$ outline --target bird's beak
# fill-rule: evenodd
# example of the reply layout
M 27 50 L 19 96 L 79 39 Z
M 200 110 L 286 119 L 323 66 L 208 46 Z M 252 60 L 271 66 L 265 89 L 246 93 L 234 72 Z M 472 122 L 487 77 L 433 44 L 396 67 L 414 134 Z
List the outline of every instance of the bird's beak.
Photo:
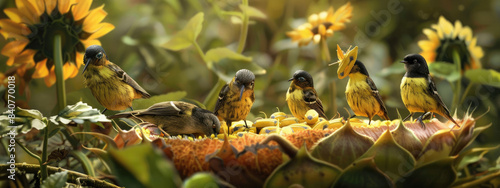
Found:
M 86 63 L 82 73 L 84 73 L 87 68 L 89 65 L 91 60 L 89 58 Z
M 401 63 L 405 63 L 406 65 L 407 61 L 403 60 L 399 62 Z
M 293 80 L 293 78 L 291 78 L 287 80 L 289 81 L 289 82 Z
M 245 89 L 245 85 L 243 84 L 241 85 L 240 94 L 239 101 L 241 101 L 242 96 Z

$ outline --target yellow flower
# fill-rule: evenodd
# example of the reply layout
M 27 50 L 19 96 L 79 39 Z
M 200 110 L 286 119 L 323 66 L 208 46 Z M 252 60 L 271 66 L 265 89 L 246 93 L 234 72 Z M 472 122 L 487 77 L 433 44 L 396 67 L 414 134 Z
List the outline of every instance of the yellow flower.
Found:
M 303 24 L 293 31 L 286 32 L 286 35 L 290 37 L 294 41 L 298 41 L 299 46 L 307 45 L 312 40 L 316 44 L 328 37 L 332 36 L 334 32 L 345 28 L 345 23 L 349 23 L 352 16 L 352 7 L 349 2 L 342 6 L 336 11 L 334 11 L 333 7 L 330 7 L 328 11 L 323 11 L 318 14 L 314 14 L 310 15 L 308 19 L 308 23 Z
M 455 49 L 459 53 L 461 62 L 462 70 L 482 68 L 480 60 L 484 55 L 481 47 L 476 46 L 477 38 L 473 36 L 471 28 L 467 26 L 463 26 L 461 22 L 457 20 L 454 25 L 441 15 L 437 24 L 433 24 L 431 29 L 427 28 L 422 31 L 428 38 L 428 40 L 422 40 L 417 43 L 422 50 L 421 55 L 430 63 L 437 61 L 450 62 L 450 63 L 454 62 L 453 57 L 453 52 Z
M 29 78 L 45 78 L 46 85 L 50 87 L 55 83 L 56 79 L 54 68 L 54 59 L 53 54 L 54 46 L 54 38 L 57 34 L 61 36 L 61 40 L 63 59 L 63 75 L 64 79 L 72 78 L 76 76 L 80 67 L 83 63 L 83 54 L 87 46 L 96 44 L 100 45 L 98 38 L 106 34 L 115 28 L 111 23 L 101 23 L 107 14 L 103 9 L 104 4 L 94 9 L 89 10 L 92 0 L 18 0 L 15 1 L 17 8 L 7 8 L 3 11 L 10 19 L 0 19 L 0 34 L 6 39 L 11 41 L 1 50 L 1 54 L 9 57 L 6 64 L 17 68 L 16 73 L 21 77 L 26 77 L 24 75 L 28 69 L 35 68 L 35 70 Z

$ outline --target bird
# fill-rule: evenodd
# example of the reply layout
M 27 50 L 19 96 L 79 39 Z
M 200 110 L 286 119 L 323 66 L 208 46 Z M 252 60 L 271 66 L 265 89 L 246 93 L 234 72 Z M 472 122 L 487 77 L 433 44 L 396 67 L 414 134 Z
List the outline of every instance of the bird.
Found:
M 369 125 L 371 122 L 372 118 L 376 115 L 386 120 L 389 120 L 387 110 L 382 100 L 378 90 L 375 84 L 372 79 L 371 79 L 367 70 L 363 63 L 360 61 L 356 60 L 349 74 L 348 73 L 349 79 L 345 93 L 348 104 L 355 114 L 353 117 L 357 115 L 361 116 L 365 116 L 369 118 Z
M 227 126 L 230 126 L 233 121 L 245 120 L 250 111 L 253 104 L 255 100 L 254 88 L 255 76 L 250 70 L 242 69 L 237 71 L 235 75 L 232 80 L 228 83 L 224 85 L 219 93 L 218 98 L 214 110 L 214 114 L 218 117 L 220 121 L 225 121 Z M 248 127 L 247 123 L 248 122 L 244 121 L 246 129 Z
M 410 113 L 403 121 L 414 115 L 415 112 L 425 112 L 418 119 L 422 127 L 425 128 L 425 124 L 423 123 L 422 118 L 429 113 L 436 113 L 446 118 L 454 123 L 458 127 L 460 127 L 456 121 L 451 116 L 449 111 L 437 91 L 435 83 L 430 75 L 426 60 L 420 54 L 408 54 L 401 62 L 405 64 L 406 73 L 402 79 L 400 87 L 402 100 L 405 106 L 409 111 Z
M 180 101 L 168 101 L 154 104 L 147 109 L 124 112 L 109 116 L 110 119 L 123 118 L 136 118 L 156 125 L 166 132 L 171 136 L 191 134 L 198 136 L 204 135 L 209 136 L 213 134 L 217 135 L 220 129 L 220 123 L 218 119 L 211 111 L 200 108 L 193 104 Z
M 324 112 L 323 106 L 321 101 L 318 96 L 314 87 L 313 79 L 311 75 L 307 72 L 303 70 L 297 70 L 293 75 L 293 77 L 288 80 L 291 84 L 286 94 L 286 100 L 289 108 L 294 117 L 295 117 L 300 121 L 305 121 L 305 115 L 308 110 L 313 109 L 318 113 L 319 117 L 327 118 Z
M 100 113 L 103 113 L 107 110 L 120 111 L 129 108 L 133 111 L 132 104 L 132 100 L 139 98 L 149 98 L 151 95 L 146 91 L 124 71 L 117 65 L 111 62 L 102 47 L 98 45 L 91 45 L 86 49 L 83 61 L 86 64 L 83 70 L 84 84 L 91 90 L 92 94 L 105 109 Z

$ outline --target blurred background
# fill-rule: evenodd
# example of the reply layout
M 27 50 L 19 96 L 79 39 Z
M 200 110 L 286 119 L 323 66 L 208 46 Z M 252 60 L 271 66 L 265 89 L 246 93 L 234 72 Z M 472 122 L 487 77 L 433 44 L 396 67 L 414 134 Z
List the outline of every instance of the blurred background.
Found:
M 403 64 L 399 63 L 406 54 L 421 52 L 417 41 L 428 39 L 421 30 L 438 22 L 439 16 L 443 16 L 453 23 L 459 19 L 464 26 L 470 26 L 477 39 L 477 45 L 483 48 L 484 56 L 480 61 L 483 68 L 500 70 L 500 0 L 465 1 L 442 0 L 424 1 L 392 0 L 368 1 L 354 0 L 350 1 L 353 8 L 351 22 L 346 24 L 346 28 L 337 32 L 326 40 L 332 58 L 332 62 L 323 62 L 319 53 L 319 46 L 312 44 L 300 47 L 285 34 L 306 22 L 309 15 L 327 10 L 331 5 L 336 9 L 348 2 L 343 0 L 334 1 L 322 0 L 310 1 L 288 0 L 252 0 L 248 3 L 265 14 L 265 18 L 251 19 L 243 55 L 251 57 L 253 63 L 265 69 L 265 74 L 256 75 L 255 89 L 256 99 L 248 119 L 253 120 L 258 117 L 263 117 L 279 110 L 290 113 L 285 100 L 285 95 L 290 83 L 286 82 L 296 70 L 304 69 L 313 75 L 315 87 L 324 105 L 327 116 L 332 117 L 338 113 L 344 116 L 348 116 L 344 92 L 348 79 L 338 80 L 336 71 L 338 66 L 327 66 L 337 60 L 336 51 L 337 43 L 343 49 L 353 46 L 358 46 L 358 59 L 364 63 L 377 86 L 389 112 L 391 119 L 398 118 L 397 109 L 404 118 L 408 113 L 401 101 L 399 86 L 404 72 Z M 181 96 L 183 100 L 203 102 L 219 79 L 217 74 L 209 70 L 194 47 L 179 51 L 171 51 L 160 47 L 185 26 L 189 19 L 199 12 L 204 12 L 203 28 L 197 41 L 203 51 L 218 47 L 237 48 L 241 25 L 235 20 L 220 11 L 239 11 L 240 0 L 94 0 L 92 8 L 105 4 L 104 9 L 108 14 L 104 21 L 112 24 L 117 28 L 99 39 L 110 60 L 122 68 L 153 96 L 170 93 Z M 458 108 L 449 110 L 456 112 L 460 119 L 467 111 L 473 111 L 473 117 L 486 113 L 476 124 L 482 126 L 492 123 L 494 125 L 479 136 L 475 144 L 479 145 L 490 146 L 500 143 L 499 105 L 500 101 L 499 89 L 491 86 L 475 85 Z M 43 79 L 34 79 L 29 84 L 29 88 L 23 95 L 16 98 L 16 104 L 21 107 L 38 109 L 46 116 L 54 115 L 57 101 L 55 85 L 49 88 L 44 84 Z M 66 80 L 67 104 L 73 104 L 81 100 L 98 109 L 103 108 L 83 85 L 83 78 L 80 74 L 74 78 Z M 447 106 L 451 108 L 453 94 L 451 84 L 444 79 L 434 78 L 440 94 Z M 0 9 L 16 6 L 14 0 L 1 0 Z M 0 55 L 0 70 L 7 70 L 5 63 L 8 58 Z M 234 77 L 235 70 L 228 69 L 223 73 Z M 8 42 L 0 36 L 0 48 Z M 0 87 L 0 92 L 5 100 L 5 88 Z M 464 77 L 462 89 L 469 83 Z M 498 156 L 500 152 L 489 152 L 493 156 Z M 0 11 L 0 18 L 7 18 L 4 13 Z M 5 111 L 7 106 L 1 105 L 0 110 Z M 115 113 L 108 111 L 107 116 Z

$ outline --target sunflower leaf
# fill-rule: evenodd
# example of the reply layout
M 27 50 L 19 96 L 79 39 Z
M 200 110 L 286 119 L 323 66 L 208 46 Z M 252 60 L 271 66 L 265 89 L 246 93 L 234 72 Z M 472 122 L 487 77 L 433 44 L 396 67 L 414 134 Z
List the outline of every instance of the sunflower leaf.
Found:
M 267 17 L 263 12 L 258 9 L 254 7 L 249 6 L 239 5 L 240 9 L 244 12 L 246 11 L 246 12 L 249 17 L 262 19 L 266 19 Z
M 45 128 L 46 126 L 45 122 L 46 118 L 42 114 L 40 111 L 33 109 L 24 109 L 17 107 L 13 113 L 14 117 L 12 120 L 9 116 L 13 117 L 10 111 L 7 111 L 1 114 L 0 115 L 0 124 L 4 125 L 8 125 L 10 127 L 15 127 L 18 133 L 25 134 L 34 128 L 34 129 L 41 130 Z M 0 135 L 3 135 L 9 132 L 11 129 L 6 126 L 0 126 Z
M 68 174 L 67 176 L 68 171 L 61 171 L 63 172 L 58 172 L 51 175 L 45 180 L 43 182 L 41 185 L 42 188 L 61 188 L 65 186 L 66 184 L 67 178 Z
M 355 162 L 345 169 L 340 176 L 336 181 L 332 187 L 336 188 L 339 187 L 368 187 L 366 186 L 373 187 L 394 187 L 394 184 L 389 177 L 385 174 L 379 169 L 377 167 L 373 158 L 366 158 Z
M 51 120 L 54 124 L 59 125 L 59 123 L 66 124 L 70 124 L 68 123 L 74 122 L 78 124 L 82 124 L 86 121 L 89 121 L 94 123 L 99 122 L 110 122 L 110 120 L 106 118 L 106 116 L 100 113 L 97 109 L 93 108 L 87 104 L 80 101 L 73 105 L 69 105 L 66 107 L 57 115 L 50 117 L 50 122 Z
M 450 82 L 453 82 L 459 79 L 460 77 L 460 71 L 459 71 L 457 66 L 453 64 L 446 62 L 433 62 L 428 65 L 429 69 L 430 72 L 435 76 L 445 79 Z
M 494 147 L 484 148 L 473 148 L 467 151 L 460 155 L 459 156 L 457 160 L 459 161 L 457 168 L 459 170 L 463 169 L 463 168 L 469 164 L 474 163 L 480 160 L 484 155 L 490 151 L 498 149 L 500 146 L 500 145 L 498 145 Z
M 466 70 L 465 75 L 470 81 L 478 84 L 482 84 L 491 86 L 496 87 L 500 87 L 500 73 L 492 69 L 475 69 L 471 70 Z
M 191 18 L 184 28 L 173 36 L 169 41 L 162 45 L 164 48 L 175 51 L 178 51 L 189 47 L 196 42 L 196 39 L 201 31 L 204 18 L 204 14 L 201 12 Z
M 241 54 L 235 52 L 227 48 L 223 47 L 219 48 L 213 48 L 206 52 L 206 59 L 209 61 L 218 62 L 222 59 L 228 58 L 229 59 L 246 61 L 251 62 L 252 60 L 252 58 L 251 57 L 247 57 Z
M 454 157 L 448 157 L 443 159 L 432 162 L 411 171 L 406 174 L 396 182 L 396 187 L 450 187 L 451 185 L 457 178 L 456 170 L 453 167 Z

